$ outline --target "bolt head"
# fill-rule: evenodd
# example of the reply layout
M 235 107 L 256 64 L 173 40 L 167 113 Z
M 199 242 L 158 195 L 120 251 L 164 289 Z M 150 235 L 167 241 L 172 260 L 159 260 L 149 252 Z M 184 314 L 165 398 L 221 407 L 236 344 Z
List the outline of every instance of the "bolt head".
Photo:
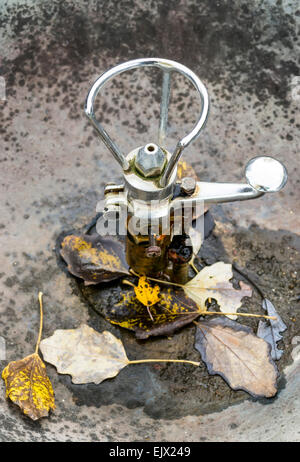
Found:
M 135 159 L 135 166 L 139 172 L 146 178 L 159 176 L 162 172 L 165 165 L 166 159 L 166 155 L 160 147 L 153 143 L 150 143 L 139 149 Z
M 184 177 L 181 182 L 181 190 L 186 194 L 190 195 L 194 193 L 196 186 L 196 182 L 194 178 L 190 177 Z

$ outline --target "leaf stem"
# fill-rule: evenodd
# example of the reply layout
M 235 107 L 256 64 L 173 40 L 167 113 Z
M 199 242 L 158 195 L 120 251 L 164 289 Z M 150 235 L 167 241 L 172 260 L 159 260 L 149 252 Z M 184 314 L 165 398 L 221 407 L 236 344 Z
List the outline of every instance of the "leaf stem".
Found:
M 143 359 L 141 360 L 128 360 L 128 364 L 137 364 L 149 362 L 164 362 L 183 363 L 191 364 L 197 366 L 198 366 L 201 364 L 198 362 L 188 360 L 164 359 Z
M 147 279 L 156 282 L 171 285 L 176 286 L 182 288 L 185 286 L 183 284 L 175 283 L 158 279 L 147 276 L 146 277 Z M 137 277 L 141 277 L 141 275 L 140 275 L 133 270 L 131 269 L 130 271 L 133 275 Z
M 272 320 L 276 320 L 277 318 L 278 317 L 256 314 L 240 313 L 236 312 L 230 313 L 217 312 L 209 311 L 200 311 L 199 309 L 199 314 L 204 315 L 224 315 L 226 316 L 231 315 L 249 317 L 263 318 Z M 146 276 L 149 280 L 160 283 L 171 285 L 182 288 L 186 285 L 165 281 L 150 277 Z M 133 270 L 131 268 L 130 272 L 134 275 L 138 277 L 140 277 L 140 275 Z M 178 315 L 180 314 L 185 315 L 189 313 L 185 312 L 182 312 L 184 313 L 178 313 Z M 194 270 L 198 272 L 197 268 L 196 270 L 191 264 Z M 190 313 L 197 313 L 197 311 L 193 311 Z M 199 288 L 203 290 L 207 290 L 208 289 Z M 129 281 L 127 282 L 131 285 Z
M 42 299 L 43 293 L 39 291 L 38 296 L 40 307 L 40 325 L 38 339 L 36 344 L 35 353 L 36 354 L 38 354 L 38 351 L 41 339 L 43 326 L 43 306 Z
M 238 316 L 251 317 L 262 318 L 275 320 L 278 318 L 274 316 L 260 315 L 261 314 L 242 313 L 237 312 L 227 313 L 223 312 L 205 311 L 207 312 L 203 312 L 202 315 L 225 315 L 223 316 L 234 315 Z
M 175 314 L 178 315 L 197 314 L 197 313 L 202 316 L 209 315 L 234 316 L 241 316 L 248 317 L 263 318 L 267 319 L 276 320 L 277 318 L 278 317 L 258 314 L 245 313 L 235 312 L 231 312 L 211 311 L 204 311 L 198 310 L 200 311 L 188 311 L 177 313 Z
M 199 271 L 194 264 L 194 262 L 192 261 L 189 263 L 192 268 L 195 272 L 197 275 L 199 272 Z
M 123 279 L 122 282 L 124 284 L 129 285 L 133 287 L 136 287 L 132 282 L 125 279 Z

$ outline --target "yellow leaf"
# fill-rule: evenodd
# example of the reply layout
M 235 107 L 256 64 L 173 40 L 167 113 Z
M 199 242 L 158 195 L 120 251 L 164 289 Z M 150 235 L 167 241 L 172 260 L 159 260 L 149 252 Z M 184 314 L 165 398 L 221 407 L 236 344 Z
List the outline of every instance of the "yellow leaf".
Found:
M 137 299 L 144 305 L 148 307 L 153 305 L 160 301 L 159 295 L 160 289 L 158 285 L 151 287 L 145 276 L 143 276 L 139 278 L 138 286 L 134 288 L 135 294 Z
M 35 353 L 20 360 L 10 362 L 5 368 L 2 373 L 2 378 L 4 379 L 6 388 L 6 397 L 10 398 L 12 401 L 20 407 L 22 411 L 32 419 L 35 420 L 48 415 L 50 409 L 55 409 L 53 388 L 49 379 L 46 373 L 46 368 L 43 362 L 37 353 Z
M 195 171 L 191 165 L 184 161 L 179 161 L 177 165 L 177 180 L 180 180 L 185 177 L 191 177 L 198 181 L 198 179 L 197 175 Z
M 32 419 L 35 420 L 48 415 L 50 409 L 55 409 L 54 394 L 51 383 L 46 373 L 46 368 L 43 362 L 39 356 L 38 351 L 42 334 L 43 320 L 43 306 L 42 299 L 43 293 L 39 292 L 38 296 L 40 307 L 40 325 L 37 343 L 34 353 L 20 360 L 10 362 L 5 368 L 2 373 L 2 377 L 5 382 L 6 390 L 6 397 L 10 399 L 21 408 L 22 411 Z

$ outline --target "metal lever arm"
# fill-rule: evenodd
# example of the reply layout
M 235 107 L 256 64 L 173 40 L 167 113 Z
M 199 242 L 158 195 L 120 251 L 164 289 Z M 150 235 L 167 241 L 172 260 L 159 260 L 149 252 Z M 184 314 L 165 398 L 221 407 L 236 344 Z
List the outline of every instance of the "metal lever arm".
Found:
M 252 199 L 262 196 L 265 193 L 256 190 L 248 184 L 221 183 L 201 182 L 197 182 L 197 186 L 193 195 L 186 197 L 179 197 L 173 200 L 171 206 L 176 207 L 185 204 L 183 205 L 193 204 L 198 201 L 208 203 L 222 203 Z
M 259 197 L 268 192 L 269 193 L 280 191 L 285 185 L 287 181 L 287 172 L 285 166 L 279 161 L 268 156 L 252 158 L 248 163 L 245 170 L 245 174 L 248 184 L 221 183 L 201 182 L 197 182 L 195 192 L 190 197 L 178 197 L 172 201 L 172 205 L 179 205 L 185 203 L 196 201 L 208 203 L 221 203 L 253 199 Z

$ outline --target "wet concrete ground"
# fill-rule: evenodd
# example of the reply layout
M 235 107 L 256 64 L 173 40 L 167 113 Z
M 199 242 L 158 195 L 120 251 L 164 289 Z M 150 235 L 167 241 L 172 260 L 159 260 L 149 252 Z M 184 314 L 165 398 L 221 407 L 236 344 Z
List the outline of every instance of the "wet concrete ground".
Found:
M 257 155 L 271 155 L 286 163 L 290 180 L 283 191 L 251 202 L 231 204 L 212 210 L 219 223 L 204 256 L 236 262 L 256 277 L 289 326 L 284 338 L 285 354 L 279 367 L 282 373 L 278 398 L 266 404 L 245 399 L 244 393 L 231 391 L 220 378 L 206 376 L 204 366 L 199 375 L 185 367 L 172 365 L 162 369 L 152 366 L 139 365 L 124 370 L 112 385 L 108 382 L 95 394 L 95 389 L 75 392 L 68 377 L 59 376 L 50 365 L 47 369 L 56 393 L 57 409 L 49 418 L 33 424 L 5 399 L 4 384 L 0 384 L 0 440 L 85 441 L 133 441 L 156 440 L 172 441 L 299 440 L 299 329 L 298 275 L 299 267 L 299 100 L 291 99 L 292 78 L 299 75 L 299 12 L 295 1 L 223 2 L 161 1 L 145 2 L 45 1 L 8 1 L 1 4 L 1 75 L 6 79 L 6 101 L 1 101 L 1 277 L 0 334 L 6 341 L 8 361 L 21 358 L 33 351 L 38 328 L 37 291 L 44 291 L 45 316 L 44 337 L 51 335 L 56 328 L 74 328 L 84 321 L 101 330 L 105 323 L 88 305 L 74 279 L 66 275 L 57 264 L 54 246 L 60 231 L 84 226 L 95 214 L 96 204 L 103 196 L 104 183 L 121 177 L 118 166 L 96 136 L 83 115 L 83 104 L 90 86 L 100 73 L 117 63 L 138 57 L 161 56 L 185 63 L 203 79 L 211 96 L 210 118 L 203 135 L 183 154 L 204 181 L 241 181 L 246 161 Z M 99 118 L 125 152 L 154 139 L 158 123 L 159 80 L 153 72 L 128 75 L 107 87 L 98 110 Z M 169 147 L 192 126 L 199 109 L 194 93 L 180 79 L 176 79 L 171 103 Z M 157 348 L 165 355 L 180 355 L 182 344 L 189 352 L 191 347 L 188 327 L 170 341 L 160 339 Z M 132 354 L 138 356 L 139 352 L 128 333 L 111 328 L 125 338 Z M 205 409 L 201 392 L 203 385 L 209 390 L 211 407 Z M 150 342 L 140 354 L 152 351 Z M 8 362 L 0 360 L 1 369 Z

